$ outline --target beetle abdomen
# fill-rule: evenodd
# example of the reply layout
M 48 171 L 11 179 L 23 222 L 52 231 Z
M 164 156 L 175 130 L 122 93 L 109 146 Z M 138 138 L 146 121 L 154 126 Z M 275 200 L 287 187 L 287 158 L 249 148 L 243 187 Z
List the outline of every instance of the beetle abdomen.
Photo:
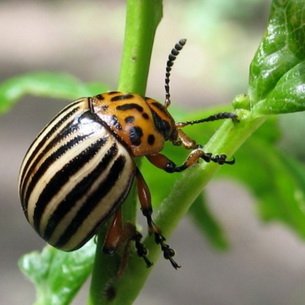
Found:
M 125 147 L 113 136 L 96 115 L 89 111 L 87 98 L 72 103 L 68 106 L 52 120 L 38 136 L 26 154 L 21 169 L 19 185 L 20 196 L 24 212 L 28 220 L 39 234 L 49 243 L 58 248 L 69 251 L 78 248 L 94 235 L 99 226 L 126 198 L 133 180 L 135 167 L 133 161 Z

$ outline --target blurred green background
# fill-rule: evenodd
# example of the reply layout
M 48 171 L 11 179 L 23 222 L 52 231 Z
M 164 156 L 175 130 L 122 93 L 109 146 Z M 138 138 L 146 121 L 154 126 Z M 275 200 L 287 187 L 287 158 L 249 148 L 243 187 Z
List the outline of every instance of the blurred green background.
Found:
M 154 270 L 136 304 L 177 305 L 187 304 L 222 305 L 300 305 L 305 303 L 305 245 L 289 230 L 276 222 L 264 226 L 255 215 L 254 200 L 239 186 L 231 182 L 218 180 L 207 187 L 207 194 L 211 209 L 217 216 L 230 239 L 231 247 L 226 253 L 219 253 L 200 235 L 186 217 L 170 240 L 177 252 L 177 259 L 184 267 L 176 272 L 161 260 Z M 174 43 L 181 38 L 188 38 L 188 43 L 176 63 L 172 76 L 171 85 L 173 104 L 192 109 L 229 103 L 234 96 L 247 91 L 248 67 L 261 38 L 267 21 L 268 11 L 271 1 L 257 0 L 201 0 L 183 1 L 164 1 L 164 18 L 157 31 L 147 91 L 147 95 L 160 100 L 164 99 L 164 73 L 167 56 Z M 23 1 L 0 1 L 0 81 L 22 73 L 39 70 L 68 72 L 85 81 L 102 81 L 115 90 L 118 76 L 125 20 L 125 1 L 39 1 L 27 0 Z M 21 209 L 17 192 L 18 169 L 25 152 L 37 133 L 67 101 L 26 97 L 7 114 L 0 118 L 0 231 L 0 268 L 1 272 L 0 287 L 0 304 L 31 304 L 34 299 L 34 289 L 17 268 L 17 260 L 23 253 L 42 248 L 44 244 L 26 222 Z M 295 114 L 292 121 L 287 117 L 281 122 L 292 127 L 288 131 L 298 131 L 300 125 L 293 127 L 292 123 L 298 124 Z M 291 144 L 302 143 L 289 132 L 283 145 L 296 146 Z M 84 304 L 87 293 L 86 287 L 73 304 Z M 302 146 L 295 152 L 301 155 Z

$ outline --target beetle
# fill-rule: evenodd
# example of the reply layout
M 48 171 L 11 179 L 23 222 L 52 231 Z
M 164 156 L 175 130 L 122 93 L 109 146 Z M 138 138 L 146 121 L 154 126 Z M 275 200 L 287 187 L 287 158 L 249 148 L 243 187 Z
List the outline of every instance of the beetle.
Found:
M 236 115 L 228 112 L 220 113 L 196 121 L 176 122 L 167 110 L 170 105 L 170 75 L 175 59 L 187 41 L 183 39 L 174 45 L 167 60 L 165 80 L 165 103 L 161 104 L 152 98 L 144 97 L 134 93 L 125 93 L 114 91 L 76 100 L 64 108 L 38 135 L 28 150 L 21 165 L 19 180 L 19 192 L 23 210 L 28 221 L 42 238 L 54 247 L 67 251 L 76 250 L 96 234 L 101 225 L 110 220 L 104 243 L 104 252 L 113 253 L 122 243 L 122 239 L 134 240 L 137 254 L 145 260 L 147 267 L 152 264 L 147 256 L 147 250 L 141 242 L 141 234 L 133 227 L 124 224 L 120 210 L 135 180 L 142 212 L 147 221 L 149 232 L 154 235 L 155 242 L 159 244 L 165 258 L 169 260 L 175 269 L 180 267 L 174 259 L 175 252 L 166 242 L 165 238 L 152 219 L 151 193 L 143 177 L 135 162 L 135 158 L 144 156 L 155 166 L 169 173 L 180 172 L 195 164 L 201 159 L 207 162 L 211 161 L 220 164 L 233 164 L 235 160 L 227 160 L 226 154 L 216 155 L 205 152 L 200 145 L 186 135 L 181 129 L 185 126 L 222 119 L 238 120 Z M 167 140 L 174 144 L 192 150 L 183 164 L 179 166 L 160 152 Z

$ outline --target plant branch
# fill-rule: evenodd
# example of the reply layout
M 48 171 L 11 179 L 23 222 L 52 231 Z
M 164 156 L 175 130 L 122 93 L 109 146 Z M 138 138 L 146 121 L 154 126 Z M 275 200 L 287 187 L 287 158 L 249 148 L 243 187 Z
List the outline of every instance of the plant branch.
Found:
M 144 95 L 145 93 L 154 38 L 157 27 L 162 17 L 162 0 L 127 0 L 126 24 L 125 37 L 118 88 L 119 91 L 128 92 L 132 92 Z M 103 242 L 106 231 L 104 226 L 98 236 L 98 240 L 95 260 L 92 277 L 90 293 L 89 304 L 93 305 L 114 304 L 118 298 L 124 300 L 121 304 L 127 305 L 128 294 L 135 295 L 139 294 L 139 287 L 134 287 L 138 291 L 134 291 L 133 284 L 129 283 L 129 294 L 125 291 L 121 291 L 118 287 L 120 279 L 117 274 L 119 266 L 119 259 L 118 255 L 110 256 L 102 253 Z M 123 218 L 127 221 L 135 222 L 136 210 L 136 198 L 134 188 L 124 203 L 123 208 Z
M 119 79 L 118 91 L 129 92 L 137 93 L 141 95 L 145 94 L 151 56 L 154 38 L 157 27 L 162 17 L 162 0 L 127 0 L 127 6 L 126 25 L 124 47 L 122 56 L 121 69 Z
M 214 163 L 208 163 L 202 162 L 199 166 L 195 166 L 180 174 L 179 178 L 166 198 L 161 204 L 158 213 L 155 217 L 156 224 L 161 228 L 164 235 L 168 237 L 188 210 L 191 205 L 201 192 L 203 188 L 221 166 Z M 241 122 L 233 125 L 230 121 L 224 123 L 205 146 L 206 151 L 219 153 L 226 152 L 230 157 L 265 120 L 264 118 L 251 118 L 249 112 L 242 110 L 239 116 Z M 137 295 L 133 293 L 141 290 L 151 270 L 142 265 L 136 256 L 132 256 L 129 260 L 128 266 L 122 279 L 119 284 L 120 296 L 115 300 L 114 305 L 127 304 L 131 304 Z M 148 236 L 144 242 L 149 251 L 149 257 L 152 261 L 156 262 L 160 253 L 159 246 L 154 243 L 153 238 Z M 133 290 L 130 292 L 130 283 L 132 283 Z

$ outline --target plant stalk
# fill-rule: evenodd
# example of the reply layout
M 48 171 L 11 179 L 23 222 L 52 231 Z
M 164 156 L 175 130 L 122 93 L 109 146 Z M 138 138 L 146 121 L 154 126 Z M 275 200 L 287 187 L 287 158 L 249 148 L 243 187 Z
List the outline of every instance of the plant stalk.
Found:
M 164 235 L 168 238 L 181 219 L 187 212 L 190 206 L 202 191 L 203 188 L 221 166 L 214 163 L 208 163 L 202 162 L 197 166 L 193 167 L 180 174 L 179 178 L 166 198 L 161 204 L 158 212 L 154 218 L 157 225 L 161 228 Z M 246 140 L 266 119 L 260 118 L 253 119 L 247 118 L 246 120 L 235 124 L 229 121 L 225 122 L 217 131 L 211 139 L 205 146 L 206 151 L 210 152 L 219 153 L 225 152 L 231 157 Z M 144 285 L 147 278 L 152 268 L 146 268 L 144 264 L 135 256 L 130 257 L 126 271 L 117 288 L 120 292 L 113 305 L 119 305 L 124 304 L 128 305 L 132 304 L 138 293 Z M 160 252 L 159 246 L 155 244 L 152 237 L 148 236 L 144 242 L 149 251 L 149 257 L 153 262 L 157 262 Z M 168 271 L 174 273 L 169 262 Z M 132 290 L 130 290 L 130 283 L 132 283 Z M 176 259 L 179 260 L 179 254 Z
M 155 33 L 158 25 L 162 17 L 162 0 L 127 0 L 125 36 L 118 87 L 118 91 L 137 93 L 141 95 L 145 94 L 150 61 Z M 127 305 L 126 298 L 131 299 L 126 295 L 126 291 L 121 291 L 118 287 L 121 280 L 126 277 L 124 273 L 121 279 L 117 273 L 119 268 L 120 260 L 119 256 L 116 254 L 112 256 L 106 255 L 102 253 L 103 242 L 105 237 L 106 231 L 104 226 L 98 234 L 97 247 L 91 282 L 89 301 L 89 305 L 103 305 L 116 303 L 116 299 L 125 299 L 121 304 Z M 123 205 L 123 220 L 135 223 L 136 211 L 136 197 L 134 187 Z M 133 286 L 129 281 L 130 291 L 131 295 L 137 295 L 140 290 L 134 291 Z M 139 290 L 139 287 L 134 288 Z

